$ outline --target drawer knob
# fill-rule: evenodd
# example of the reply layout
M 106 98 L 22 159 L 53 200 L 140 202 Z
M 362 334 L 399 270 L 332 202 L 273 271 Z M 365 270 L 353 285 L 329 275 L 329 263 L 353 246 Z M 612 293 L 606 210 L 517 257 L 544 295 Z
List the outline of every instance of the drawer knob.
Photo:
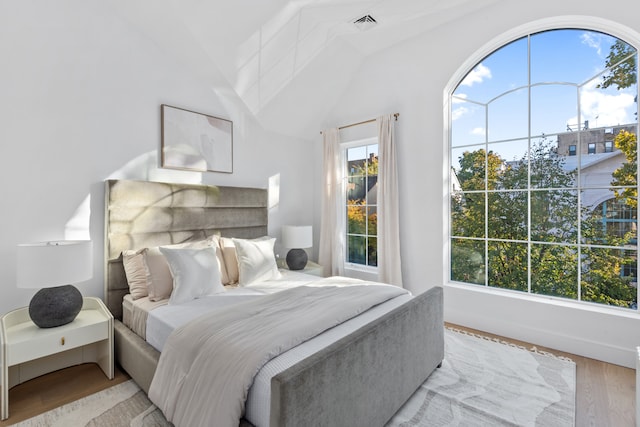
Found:
M 65 339 L 63 336 L 61 339 L 61 345 L 64 346 L 65 344 Z

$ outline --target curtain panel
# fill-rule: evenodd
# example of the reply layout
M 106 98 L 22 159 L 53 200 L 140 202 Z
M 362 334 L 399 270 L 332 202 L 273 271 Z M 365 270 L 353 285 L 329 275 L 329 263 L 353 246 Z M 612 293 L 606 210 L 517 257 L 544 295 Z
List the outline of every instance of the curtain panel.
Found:
M 378 240 L 377 244 L 378 262 L 378 280 L 382 282 L 402 286 L 401 260 L 400 251 L 399 225 L 400 221 L 399 215 L 398 177 L 396 154 L 395 127 L 395 115 L 386 115 L 376 118 L 378 132 L 379 160 L 378 173 L 378 199 L 377 214 Z
M 338 275 L 344 275 L 344 264 L 345 232 L 342 208 L 342 182 L 343 178 L 342 153 L 340 146 L 339 128 L 333 128 L 323 131 L 323 189 L 321 205 L 321 225 L 319 247 L 319 262 L 323 267 L 325 276 Z

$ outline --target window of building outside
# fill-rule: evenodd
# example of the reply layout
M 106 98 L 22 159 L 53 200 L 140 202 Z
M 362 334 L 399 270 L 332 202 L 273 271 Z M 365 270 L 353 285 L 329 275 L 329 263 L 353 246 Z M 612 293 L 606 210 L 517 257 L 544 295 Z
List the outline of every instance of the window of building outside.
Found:
M 343 144 L 345 152 L 345 186 L 346 238 L 347 250 L 345 251 L 346 257 L 346 265 L 359 268 L 366 268 L 377 267 L 377 193 L 378 163 L 378 147 L 377 138 L 370 139 Z
M 469 285 L 543 295 L 637 310 L 637 145 L 638 121 L 637 50 L 623 40 L 597 31 L 574 29 L 558 29 L 530 34 L 507 44 L 487 56 L 471 70 L 450 95 L 450 163 L 451 177 L 449 215 L 450 281 Z
M 610 153 L 608 152 L 613 152 L 613 141 L 605 141 L 605 152 Z

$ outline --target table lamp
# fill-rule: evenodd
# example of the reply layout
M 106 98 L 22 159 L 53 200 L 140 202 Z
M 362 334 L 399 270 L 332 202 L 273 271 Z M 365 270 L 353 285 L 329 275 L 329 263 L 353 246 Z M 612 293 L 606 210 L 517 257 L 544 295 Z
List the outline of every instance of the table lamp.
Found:
M 17 288 L 41 288 L 32 298 L 29 305 L 29 314 L 33 322 L 40 328 L 50 328 L 59 326 L 72 322 L 80 311 L 83 304 L 83 298 L 79 290 L 71 284 L 89 280 L 92 276 L 92 248 L 91 241 L 51 241 L 18 245 L 17 256 Z
M 285 248 L 291 248 L 286 257 L 286 261 L 287 265 L 290 270 L 303 270 L 308 260 L 308 256 L 306 252 L 303 248 L 307 248 L 312 247 L 312 226 L 283 226 L 282 233 L 282 243 Z

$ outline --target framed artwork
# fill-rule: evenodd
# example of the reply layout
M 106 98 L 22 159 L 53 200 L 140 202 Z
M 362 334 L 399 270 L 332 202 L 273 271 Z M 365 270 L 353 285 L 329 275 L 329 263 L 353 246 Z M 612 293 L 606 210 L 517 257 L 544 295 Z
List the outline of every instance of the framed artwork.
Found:
M 161 151 L 161 166 L 165 168 L 204 172 L 207 171 L 233 173 L 233 125 L 232 121 L 162 104 L 161 109 L 162 136 Z

